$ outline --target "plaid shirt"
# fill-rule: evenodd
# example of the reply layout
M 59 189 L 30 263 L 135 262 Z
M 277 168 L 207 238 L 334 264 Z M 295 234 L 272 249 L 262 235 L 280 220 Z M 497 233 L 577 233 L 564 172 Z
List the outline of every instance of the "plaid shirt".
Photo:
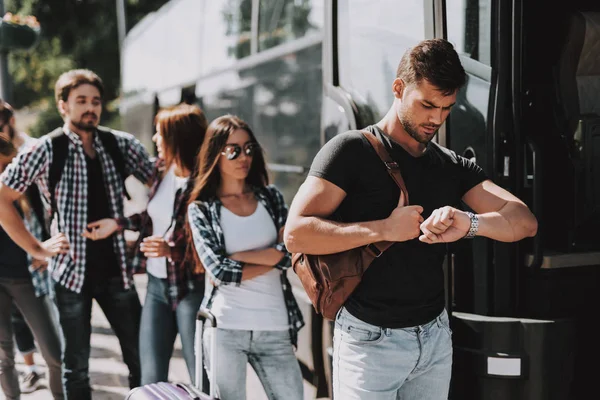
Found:
M 171 256 L 167 258 L 167 279 L 169 286 L 169 296 L 173 310 L 175 310 L 180 300 L 193 290 L 204 285 L 204 274 L 194 274 L 194 260 L 190 258 L 187 249 L 189 242 L 185 227 L 187 214 L 187 205 L 194 181 L 190 178 L 183 187 L 176 192 L 171 224 L 163 237 L 171 249 Z M 140 233 L 135 245 L 132 263 L 133 273 L 140 273 L 145 272 L 147 259 L 139 249 L 142 241 L 145 237 L 151 236 L 153 231 L 152 220 L 147 211 L 126 218 L 122 218 L 118 221 L 120 228 L 136 231 Z M 152 184 L 149 194 L 149 201 L 154 197 L 161 183 L 165 173 L 164 164 L 161 160 L 157 160 L 152 180 Z
M 216 198 L 206 202 L 194 202 L 188 208 L 188 216 L 192 232 L 194 245 L 206 271 L 215 285 L 209 295 L 205 295 L 202 306 L 210 309 L 219 285 L 233 284 L 237 286 L 241 285 L 243 263 L 228 258 L 225 249 L 224 236 L 220 223 L 222 202 Z M 298 331 L 305 325 L 285 272 L 291 265 L 291 257 L 283 242 L 273 245 L 275 249 L 284 253 L 284 257 L 274 267 L 281 270 L 281 281 L 287 312 L 291 341 L 296 347 Z M 272 185 L 262 188 L 255 188 L 255 194 L 258 199 L 265 207 L 274 222 L 278 232 L 285 224 L 288 212 L 282 194 Z
M 86 263 L 86 238 L 81 236 L 87 226 L 88 203 L 87 205 L 88 179 L 86 161 L 81 139 L 65 126 L 64 131 L 69 139 L 69 151 L 60 181 L 56 184 L 55 195 L 57 206 L 57 222 L 58 230 L 66 235 L 70 244 L 70 251 L 66 254 L 59 254 L 51 259 L 49 267 L 53 279 L 64 287 L 77 293 L 81 292 L 84 283 Z M 52 143 L 50 138 L 42 137 L 35 146 L 17 156 L 0 177 L 1 183 L 22 194 L 32 184 L 37 184 L 44 200 L 46 208 L 50 209 L 50 195 L 48 187 L 49 173 L 52 157 Z M 127 175 L 133 175 L 142 182 L 148 182 L 153 170 L 153 166 L 148 153 L 141 143 L 131 135 L 125 132 L 113 131 L 120 149 L 123 153 Z M 121 179 L 110 156 L 103 146 L 98 136 L 95 134 L 93 145 L 102 166 L 105 186 L 112 218 L 118 219 L 123 216 L 123 201 L 124 189 Z M 113 235 L 113 243 L 122 272 L 124 287 L 130 289 L 132 282 L 131 272 L 127 267 L 124 233 L 120 232 Z

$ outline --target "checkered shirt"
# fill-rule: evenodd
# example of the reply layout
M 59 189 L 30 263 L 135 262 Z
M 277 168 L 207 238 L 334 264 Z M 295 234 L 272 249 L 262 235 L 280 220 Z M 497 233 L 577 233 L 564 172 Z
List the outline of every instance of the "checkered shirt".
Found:
M 228 258 L 225 249 L 224 235 L 220 225 L 222 202 L 217 198 L 206 202 L 194 202 L 188 206 L 188 219 L 190 223 L 195 248 L 208 275 L 215 284 L 210 293 L 204 297 L 202 306 L 210 309 L 219 285 L 233 284 L 237 286 L 241 284 L 243 263 Z M 288 320 L 292 344 L 296 347 L 298 331 L 304 326 L 304 322 L 285 271 L 291 267 L 291 257 L 283 242 L 273 245 L 275 249 L 284 253 L 284 258 L 274 267 L 281 270 L 281 283 L 288 315 Z M 282 195 L 274 185 L 254 189 L 258 199 L 265 207 L 274 222 L 278 232 L 285 225 L 288 211 Z
M 84 283 L 86 264 L 86 238 L 81 236 L 87 226 L 87 207 L 88 179 L 86 161 L 81 139 L 65 126 L 64 131 L 69 139 L 67 158 L 61 178 L 55 189 L 55 197 L 58 211 L 55 217 L 59 232 L 64 232 L 70 242 L 70 251 L 66 254 L 61 254 L 52 258 L 49 264 L 49 269 L 53 279 L 67 289 L 80 293 Z M 18 192 L 23 193 L 31 184 L 37 184 L 42 195 L 46 208 L 50 209 L 50 196 L 48 185 L 50 167 L 52 160 L 52 143 L 50 137 L 43 137 L 32 148 L 19 154 L 0 176 L 0 182 Z M 126 175 L 133 175 L 142 182 L 147 183 L 154 169 L 148 153 L 141 143 L 130 134 L 118 131 L 113 131 L 124 157 Z M 110 156 L 103 146 L 99 137 L 95 134 L 93 144 L 101 164 L 112 218 L 118 219 L 123 216 L 123 201 L 124 189 L 121 178 Z M 114 248 L 121 268 L 124 287 L 129 289 L 132 284 L 131 272 L 127 266 L 124 234 L 120 232 L 113 235 Z
M 195 290 L 199 285 L 204 286 L 204 274 L 194 274 L 194 261 L 187 252 L 187 248 L 190 241 L 186 231 L 187 205 L 193 185 L 193 179 L 189 178 L 184 186 L 176 192 L 171 224 L 169 228 L 163 237 L 171 249 L 171 256 L 167 258 L 167 270 L 168 294 L 173 311 L 175 310 L 180 301 L 191 291 Z M 121 228 L 140 232 L 132 255 L 132 263 L 133 273 L 142 273 L 146 271 L 147 259 L 139 249 L 143 239 L 152 235 L 153 229 L 152 220 L 147 211 L 117 220 Z M 149 202 L 154 197 L 162 181 L 165 171 L 163 160 L 157 160 L 149 194 Z

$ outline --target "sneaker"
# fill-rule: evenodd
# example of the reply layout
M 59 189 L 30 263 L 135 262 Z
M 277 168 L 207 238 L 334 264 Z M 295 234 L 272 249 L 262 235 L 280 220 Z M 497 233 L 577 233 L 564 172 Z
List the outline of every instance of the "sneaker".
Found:
M 31 393 L 37 390 L 41 386 L 40 377 L 37 372 L 29 372 L 23 379 L 21 383 L 20 388 L 22 393 Z

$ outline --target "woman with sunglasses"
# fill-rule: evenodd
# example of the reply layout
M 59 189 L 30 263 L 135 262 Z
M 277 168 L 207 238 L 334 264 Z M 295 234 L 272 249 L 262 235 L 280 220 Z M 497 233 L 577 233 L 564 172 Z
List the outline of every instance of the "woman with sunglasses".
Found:
M 250 128 L 243 120 L 231 115 L 225 115 L 214 120 L 209 126 L 199 157 L 200 172 L 191 195 L 188 216 L 197 257 L 208 274 L 209 282 L 203 305 L 213 313 L 217 320 L 217 366 L 216 384 L 219 397 L 224 400 L 246 400 L 246 370 L 248 361 L 257 374 L 269 399 L 299 400 L 303 398 L 302 376 L 293 349 L 296 344 L 297 332 L 304 324 L 284 271 L 291 266 L 290 256 L 282 242 L 282 231 L 288 214 L 281 192 L 269 184 L 263 153 Z M 214 329 L 208 329 L 204 334 L 204 346 L 207 350 Z M 207 368 L 210 372 L 212 362 L 209 352 L 205 351 Z
M 142 309 L 140 332 L 141 385 L 168 380 L 169 365 L 177 334 L 181 337 L 183 354 L 192 383 L 195 376 L 194 341 L 196 314 L 204 294 L 204 275 L 201 269 L 196 268 L 187 247 L 190 240 L 185 229 L 188 199 L 197 173 L 196 160 L 206 131 L 207 121 L 200 107 L 184 104 L 172 108 L 160 110 L 155 119 L 156 132 L 153 138 L 158 150 L 157 168 L 150 191 L 148 206 L 146 211 L 121 220 L 105 219 L 88 224 L 94 239 L 102 239 L 111 235 L 118 229 L 129 229 L 140 233 L 134 249 L 133 266 L 136 273 L 147 272 L 148 282 L 146 297 Z

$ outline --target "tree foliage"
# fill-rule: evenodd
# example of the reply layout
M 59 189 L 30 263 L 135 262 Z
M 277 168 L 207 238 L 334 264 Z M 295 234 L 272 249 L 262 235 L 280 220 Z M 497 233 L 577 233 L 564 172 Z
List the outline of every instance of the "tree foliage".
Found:
M 9 70 L 13 84 L 13 97 L 11 101 L 16 108 L 42 103 L 45 111 L 34 129 L 36 133 L 46 132 L 56 126 L 57 114 L 53 95 L 54 83 L 61 73 L 72 68 L 87 68 L 93 70 L 103 79 L 105 87 L 105 100 L 110 101 L 118 96 L 120 84 L 120 65 L 116 5 L 116 0 L 5 0 L 5 11 L 15 14 L 36 16 L 41 25 L 41 38 L 37 47 L 27 52 L 14 52 L 9 54 Z M 156 10 L 165 4 L 168 0 L 126 0 L 126 13 L 128 30 L 149 13 Z M 44 126 L 50 123 L 55 125 Z

